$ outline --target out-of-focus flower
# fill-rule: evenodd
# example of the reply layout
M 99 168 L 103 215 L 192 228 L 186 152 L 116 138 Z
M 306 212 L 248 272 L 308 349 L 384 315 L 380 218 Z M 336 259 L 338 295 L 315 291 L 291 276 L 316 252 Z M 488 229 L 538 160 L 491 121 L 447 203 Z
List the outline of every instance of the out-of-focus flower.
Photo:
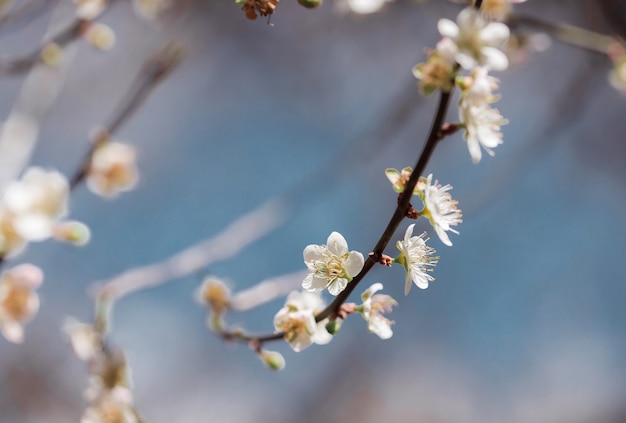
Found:
M 492 149 L 502 144 L 502 135 L 499 128 L 509 122 L 501 115 L 497 109 L 492 108 L 487 105 L 479 106 L 474 106 L 469 103 L 461 102 L 459 106 L 459 116 L 465 127 L 465 136 L 472 159 L 475 164 L 479 162 L 482 156 L 481 145 L 491 157 L 495 154 Z
M 129 390 L 123 387 L 116 387 L 101 398 L 93 405 L 86 410 L 81 419 L 81 423 L 139 423 L 140 421 L 133 407 L 132 395 Z
M 509 36 L 509 29 L 505 24 L 497 22 L 488 23 L 474 8 L 470 7 L 461 11 L 457 18 L 457 24 L 448 19 L 441 19 L 438 24 L 438 29 L 441 35 L 450 39 L 455 43 L 458 49 L 455 55 L 455 60 L 465 69 L 472 69 L 478 66 L 486 66 L 495 70 L 505 70 L 509 64 L 506 56 L 499 48 L 503 46 Z
M 0 257 L 9 257 L 22 251 L 26 243 L 26 241 L 17 231 L 14 224 L 14 215 L 0 205 Z
M 471 76 L 462 77 L 457 79 L 457 84 L 461 90 L 461 101 L 473 106 L 479 106 L 488 105 L 499 100 L 499 96 L 493 94 L 499 87 L 499 80 L 496 78 L 488 75 L 488 69 L 484 67 L 477 67 L 472 72 Z
M 23 324 L 34 317 L 39 308 L 39 298 L 34 289 L 40 286 L 43 280 L 43 273 L 41 269 L 31 264 L 23 264 L 15 267 L 6 272 L 2 277 L 0 281 L 0 329 L 7 340 L 16 343 L 21 343 L 23 340 Z
M 400 193 L 404 192 L 406 185 L 410 178 L 413 171 L 412 167 L 406 167 L 399 171 L 393 168 L 389 168 L 385 170 L 385 174 L 393 186 L 394 191 Z M 423 182 L 420 177 L 420 179 L 413 190 L 413 194 L 417 195 L 421 194 L 425 186 Z
M 363 304 L 362 305 L 362 316 L 368 323 L 368 330 L 383 339 L 389 339 L 394 334 L 390 326 L 394 323 L 382 315 L 386 312 L 391 312 L 393 306 L 397 306 L 397 302 L 389 295 L 378 294 L 374 295 L 377 291 L 384 289 L 382 283 L 375 283 L 366 290 L 362 295 Z
M 231 291 L 224 281 L 215 277 L 207 277 L 197 292 L 197 299 L 201 302 L 209 306 L 212 312 L 218 315 L 224 315 L 230 307 L 231 297 Z
M 462 222 L 462 213 L 457 207 L 458 202 L 453 200 L 449 192 L 453 187 L 450 185 L 441 186 L 436 180 L 432 185 L 432 173 L 427 178 L 426 188 L 424 190 L 424 201 L 425 207 L 422 213 L 430 222 L 439 237 L 444 244 L 449 246 L 453 245 L 445 231 L 450 231 L 459 235 L 459 232 L 450 227 L 455 226 Z
M 86 361 L 91 359 L 102 352 L 103 347 L 103 343 L 101 334 L 97 332 L 93 326 L 91 325 L 80 322 L 74 318 L 68 317 L 63 326 L 63 331 L 69 336 L 70 344 L 76 356 L 81 360 Z
M 421 63 L 415 66 L 412 71 L 414 76 L 421 81 L 419 83 L 420 92 L 424 95 L 428 95 L 440 88 L 443 92 L 449 92 L 453 86 L 453 76 L 455 73 L 455 60 L 458 49 L 455 43 L 449 38 L 443 38 L 437 45 L 436 49 L 430 53 L 426 63 Z
M 77 246 L 82 246 L 88 243 L 91 237 L 91 233 L 89 227 L 82 222 L 74 221 L 59 222 L 54 228 L 53 233 L 54 238 L 58 240 L 68 242 Z
M 360 252 L 354 251 L 348 251 L 348 245 L 344 237 L 339 232 L 332 232 L 328 238 L 326 245 L 309 245 L 305 248 L 303 253 L 304 261 L 310 272 L 303 281 L 302 287 L 309 292 L 318 292 L 326 288 L 333 295 L 337 295 L 344 290 L 347 285 L 361 270 L 364 264 L 364 257 Z
M 98 146 L 93 153 L 87 177 L 87 184 L 90 190 L 99 195 L 107 197 L 115 197 L 121 192 L 130 190 L 135 187 L 138 180 L 138 174 L 135 161 L 135 149 L 131 146 L 123 143 L 107 141 Z
M 39 241 L 49 238 L 52 234 L 56 221 L 66 213 L 69 187 L 66 177 L 55 171 L 48 171 L 35 167 L 28 169 L 20 180 L 12 182 L 6 189 L 2 203 L 4 207 L 12 216 L 12 224 L 16 233 L 23 238 L 29 241 Z
M 136 14 L 140 17 L 146 20 L 151 21 L 155 20 L 168 9 L 173 6 L 172 0 L 133 0 L 133 6 Z
M 108 0 L 74 0 L 75 4 L 77 5 L 76 14 L 80 19 L 89 20 L 93 20 L 99 16 L 106 8 L 108 4 Z
M 409 293 L 413 282 L 421 289 L 426 289 L 428 284 L 435 279 L 428 272 L 432 270 L 439 260 L 431 255 L 436 251 L 432 248 L 427 246 L 424 238 L 426 234 L 425 232 L 418 236 L 412 236 L 415 224 L 411 224 L 407 229 L 403 240 L 397 242 L 396 245 L 401 254 L 393 261 L 400 264 L 404 267 L 406 272 L 405 287 L 405 296 Z
M 510 15 L 513 9 L 513 4 L 522 3 L 527 0 L 483 0 L 480 8 L 480 12 L 490 20 L 502 21 L 506 21 Z
M 108 26 L 103 24 L 98 24 L 94 23 L 89 25 L 86 30 L 82 33 L 82 37 L 93 46 L 101 50 L 107 50 L 111 49 L 114 45 L 116 39 L 114 31 Z
M 349 10 L 354 13 L 359 14 L 370 14 L 375 13 L 382 9 L 385 4 L 392 0 L 345 0 L 346 5 Z
M 332 336 L 326 331 L 325 327 L 327 318 L 317 323 L 314 316 L 324 308 L 324 304 L 319 293 L 303 292 L 292 291 L 288 296 L 284 307 L 280 309 L 274 318 L 274 325 L 277 330 L 285 333 L 284 338 L 290 345 L 294 351 L 298 352 L 306 348 L 312 343 L 321 345 L 330 342 Z

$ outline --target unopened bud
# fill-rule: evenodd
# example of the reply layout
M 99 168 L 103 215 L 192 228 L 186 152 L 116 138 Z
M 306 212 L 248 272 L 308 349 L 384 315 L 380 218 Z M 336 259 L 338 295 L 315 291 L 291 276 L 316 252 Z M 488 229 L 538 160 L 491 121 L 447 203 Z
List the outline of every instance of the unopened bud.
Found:
M 88 243 L 91 237 L 90 230 L 84 223 L 76 221 L 60 222 L 54 229 L 54 235 L 55 239 L 67 242 L 77 246 L 82 246 Z
M 55 67 L 61 65 L 63 58 L 63 50 L 58 44 L 54 43 L 49 43 L 41 49 L 40 57 L 43 63 L 49 66 Z
M 116 39 L 114 31 L 108 26 L 103 24 L 91 24 L 82 35 L 85 40 L 95 47 L 101 50 L 107 50 L 111 49 L 114 45 Z
M 332 335 L 334 335 L 338 334 L 339 330 L 340 330 L 341 326 L 340 322 L 336 320 L 332 320 L 327 323 L 325 327 L 328 333 Z
M 322 3 L 323 0 L 298 0 L 298 3 L 306 8 L 315 8 L 319 7 Z
M 269 369 L 278 371 L 283 369 L 285 365 L 285 360 L 283 356 L 279 352 L 260 349 L 258 353 L 260 358 Z

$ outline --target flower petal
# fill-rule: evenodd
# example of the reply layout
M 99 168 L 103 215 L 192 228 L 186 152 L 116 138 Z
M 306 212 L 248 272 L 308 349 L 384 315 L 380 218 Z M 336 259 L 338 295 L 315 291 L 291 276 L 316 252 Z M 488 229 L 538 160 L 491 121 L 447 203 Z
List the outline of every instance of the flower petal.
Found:
M 315 245 L 311 244 L 304 248 L 303 255 L 304 261 L 307 265 L 311 262 L 316 260 L 320 260 L 323 256 L 324 248 L 319 245 Z
M 448 19 L 439 19 L 437 26 L 438 30 L 443 37 L 448 37 L 453 39 L 457 37 L 459 33 L 459 28 L 456 23 Z
M 348 280 L 344 278 L 337 278 L 333 283 L 328 286 L 328 290 L 331 295 L 335 296 L 342 292 L 345 288 L 347 286 Z
M 360 252 L 356 251 L 351 251 L 348 256 L 344 263 L 344 268 L 350 277 L 352 278 L 359 274 L 362 269 L 364 265 L 364 256 Z
M 339 233 L 334 231 L 330 235 L 327 240 L 327 247 L 330 252 L 336 256 L 341 257 L 347 253 L 348 253 L 348 245 L 344 237 Z

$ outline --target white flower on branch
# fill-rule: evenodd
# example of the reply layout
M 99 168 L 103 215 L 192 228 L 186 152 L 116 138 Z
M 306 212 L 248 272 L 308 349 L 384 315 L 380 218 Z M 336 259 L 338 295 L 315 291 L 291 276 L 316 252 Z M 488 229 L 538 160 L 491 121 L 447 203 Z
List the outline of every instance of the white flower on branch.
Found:
M 322 291 L 325 287 L 333 295 L 337 295 L 344 290 L 348 283 L 360 272 L 364 265 L 364 257 L 360 252 L 348 250 L 348 245 L 344 237 L 339 232 L 332 232 L 328 238 L 326 245 L 309 245 L 305 248 L 303 253 L 304 261 L 310 272 L 303 281 L 302 287 L 309 292 L 317 292 Z
M 403 240 L 397 242 L 396 246 L 401 254 L 393 261 L 400 264 L 404 267 L 406 272 L 405 287 L 405 296 L 409 293 L 413 282 L 418 287 L 422 289 L 428 288 L 429 283 L 435 279 L 429 273 L 436 265 L 439 260 L 431 255 L 436 251 L 432 248 L 427 246 L 424 238 L 426 234 L 425 232 L 418 236 L 412 236 L 415 224 L 411 224 L 407 229 Z
M 453 188 L 449 184 L 442 186 L 436 181 L 432 185 L 432 173 L 427 178 L 426 186 L 424 190 L 424 202 L 425 206 L 422 215 L 428 218 L 435 231 L 443 243 L 448 246 L 453 246 L 446 232 L 449 231 L 458 234 L 460 233 L 450 227 L 455 226 L 462 222 L 462 213 L 457 207 L 458 202 L 453 200 L 449 192 Z
M 384 289 L 382 283 L 375 283 L 366 290 L 361 296 L 363 303 L 361 306 L 363 318 L 368 322 L 368 330 L 383 339 L 388 339 L 392 337 L 393 333 L 391 326 L 394 323 L 382 315 L 386 312 L 391 312 L 393 306 L 397 306 L 397 302 L 389 295 L 378 294 L 374 295 L 377 291 Z
M 478 163 L 482 159 L 481 145 L 491 157 L 495 154 L 492 149 L 502 144 L 502 135 L 500 131 L 500 126 L 507 124 L 508 122 L 497 110 L 487 105 L 475 106 L 469 103 L 461 102 L 459 106 L 459 116 L 465 127 L 465 136 L 470 154 L 474 163 Z
M 505 24 L 497 22 L 488 23 L 474 8 L 470 7 L 461 11 L 457 18 L 457 24 L 448 19 L 441 19 L 438 23 L 438 29 L 441 35 L 450 39 L 454 42 L 458 50 L 455 55 L 455 59 L 461 67 L 468 70 L 478 66 L 486 66 L 495 70 L 505 70 L 508 66 L 508 58 L 500 49 L 508 39 L 510 31 Z
M 0 329 L 7 340 L 16 343 L 21 343 L 23 340 L 23 324 L 35 316 L 39 308 L 39 298 L 35 290 L 40 286 L 43 281 L 43 273 L 40 268 L 30 264 L 22 264 L 11 269 L 3 275 L 0 281 Z
M 274 325 L 277 330 L 285 333 L 284 338 L 290 345 L 294 351 L 298 352 L 306 348 L 312 343 L 322 345 L 328 343 L 332 338 L 325 328 L 328 319 L 325 319 L 316 324 L 315 315 L 324 309 L 324 303 L 318 293 L 292 291 L 288 296 L 284 307 L 280 309 L 274 318 Z
M 51 236 L 58 219 L 66 214 L 69 186 L 65 176 L 55 171 L 47 171 L 37 167 L 33 167 L 28 169 L 19 181 L 12 182 L 7 188 L 3 197 L 2 206 L 12 216 L 11 223 L 15 231 L 19 236 L 28 241 L 43 241 Z
M 69 337 L 70 344 L 76 356 L 81 360 L 86 361 L 96 357 L 96 355 L 102 352 L 103 344 L 102 335 L 96 331 L 93 325 L 83 323 L 71 317 L 68 317 L 63 326 L 63 330 Z
M 135 149 L 129 145 L 117 142 L 106 141 L 97 147 L 93 153 L 87 177 L 87 184 L 90 190 L 96 194 L 107 197 L 115 197 L 121 192 L 130 190 L 135 187 L 138 180 L 138 173 L 135 161 Z
M 430 53 L 426 63 L 421 63 L 415 66 L 412 71 L 414 76 L 421 81 L 419 83 L 420 92 L 424 95 L 428 95 L 438 89 L 447 92 L 451 91 L 453 84 L 453 77 L 455 70 L 456 57 L 458 49 L 455 43 L 450 38 L 444 38 L 438 42 L 435 50 Z

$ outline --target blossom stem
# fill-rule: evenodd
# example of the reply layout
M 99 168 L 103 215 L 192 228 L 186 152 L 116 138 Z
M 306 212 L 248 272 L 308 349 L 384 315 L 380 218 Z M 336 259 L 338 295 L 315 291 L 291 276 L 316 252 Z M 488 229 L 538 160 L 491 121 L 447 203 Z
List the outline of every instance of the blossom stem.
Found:
M 536 17 L 518 14 L 515 14 L 510 17 L 509 22 L 510 26 L 514 27 L 522 25 L 537 29 L 554 36 L 563 42 L 585 49 L 604 54 L 608 54 L 613 50 L 614 46 L 620 44 L 619 40 L 615 37 L 580 28 L 569 24 L 548 22 Z
M 400 197 L 395 211 L 383 233 L 372 251 L 373 254 L 369 255 L 361 271 L 334 300 L 330 305 L 316 316 L 316 321 L 320 321 L 329 317 L 335 317 L 339 309 L 359 283 L 377 262 L 373 257 L 380 257 L 400 224 L 405 217 L 413 191 L 419 179 L 426 167 L 439 140 L 443 138 L 442 128 L 451 97 L 451 92 L 442 91 L 440 97 L 436 113 L 425 145 L 419 157 L 409 180 L 406 184 L 404 191 Z

